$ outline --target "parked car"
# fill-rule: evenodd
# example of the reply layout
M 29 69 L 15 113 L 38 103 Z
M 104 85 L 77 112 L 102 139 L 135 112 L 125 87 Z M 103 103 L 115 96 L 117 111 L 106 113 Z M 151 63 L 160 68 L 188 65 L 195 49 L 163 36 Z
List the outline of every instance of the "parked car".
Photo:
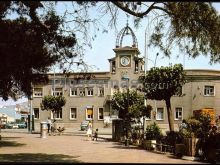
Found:
M 18 128 L 27 128 L 26 125 L 26 123 L 24 122 L 16 124 L 18 125 Z
M 8 124 L 5 124 L 5 129 L 12 129 L 13 127 L 14 126 L 10 123 L 6 123 Z
M 87 130 L 89 122 L 90 121 L 82 121 L 80 127 L 80 128 L 82 131 Z
M 17 123 L 13 123 L 12 126 L 13 129 L 18 129 L 19 128 Z

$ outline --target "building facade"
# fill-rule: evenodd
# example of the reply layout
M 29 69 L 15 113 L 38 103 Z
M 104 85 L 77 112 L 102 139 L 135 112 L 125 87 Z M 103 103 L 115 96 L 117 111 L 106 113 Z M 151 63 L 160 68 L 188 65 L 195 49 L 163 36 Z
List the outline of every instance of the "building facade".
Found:
M 135 90 L 140 87 L 138 80 L 139 76 L 144 75 L 144 59 L 140 57 L 140 53 L 138 47 L 137 40 L 131 28 L 128 25 L 121 30 L 116 40 L 116 46 L 113 50 L 115 54 L 109 61 L 110 72 L 96 72 L 78 73 L 62 74 L 58 73 L 54 74 L 48 74 L 49 78 L 49 84 L 39 85 L 34 85 L 33 90 L 32 108 L 35 122 L 35 130 L 40 130 L 40 122 L 46 121 L 48 117 L 56 119 L 56 123 L 60 126 L 71 128 L 80 128 L 80 123 L 85 120 L 92 120 L 94 128 L 104 127 L 114 119 L 117 118 L 117 111 L 111 108 L 111 100 L 113 93 L 119 90 L 122 91 L 127 89 L 127 85 L 131 89 Z M 187 78 L 188 82 L 184 86 L 182 90 L 183 95 L 181 97 L 173 96 L 171 100 L 172 109 L 174 114 L 175 128 L 178 129 L 178 126 L 183 118 L 187 118 L 192 114 L 194 110 L 206 108 L 214 108 L 216 117 L 220 115 L 219 110 L 220 112 L 220 71 L 208 70 L 186 70 Z M 153 109 L 150 118 L 146 119 L 146 123 L 152 122 L 156 121 L 163 130 L 167 130 L 169 128 L 167 119 L 166 106 L 164 101 L 147 100 L 147 104 L 152 105 Z M 53 114 L 49 111 L 42 111 L 40 106 L 42 98 L 47 95 L 63 95 L 66 99 L 66 104 L 61 111 L 58 111 Z M 123 38 L 126 34 L 130 34 L 133 40 L 132 46 L 122 46 Z

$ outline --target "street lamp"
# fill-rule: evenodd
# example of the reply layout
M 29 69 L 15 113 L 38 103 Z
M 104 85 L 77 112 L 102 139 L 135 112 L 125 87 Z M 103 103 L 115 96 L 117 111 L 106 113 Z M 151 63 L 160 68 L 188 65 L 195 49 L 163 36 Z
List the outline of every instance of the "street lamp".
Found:
M 31 93 L 31 96 L 29 98 L 30 102 L 29 106 L 30 110 L 29 115 L 29 128 L 28 129 L 29 133 L 33 133 L 32 132 L 34 129 L 34 123 L 33 119 L 34 121 L 33 114 L 32 102 L 33 98 L 33 87 L 31 82 L 32 95 Z
M 130 77 L 127 75 L 123 75 L 122 78 L 122 80 L 126 80 L 127 82 L 127 112 L 129 112 L 129 81 Z M 128 134 L 128 130 L 127 125 L 128 127 L 128 120 L 126 115 L 125 118 L 125 130 L 126 128 L 125 133 L 126 137 L 125 142 L 125 146 L 128 146 L 129 145 Z
M 148 20 L 147 25 L 145 29 L 145 42 L 144 49 L 145 47 L 144 52 L 145 64 L 144 62 L 145 66 L 144 64 L 145 77 L 148 69 L 148 54 L 147 39 L 147 33 L 149 38 L 149 17 L 148 15 L 147 20 Z M 145 117 L 143 117 L 143 132 L 144 134 L 145 126 Z M 147 105 L 147 101 L 144 97 L 144 104 L 146 108 Z

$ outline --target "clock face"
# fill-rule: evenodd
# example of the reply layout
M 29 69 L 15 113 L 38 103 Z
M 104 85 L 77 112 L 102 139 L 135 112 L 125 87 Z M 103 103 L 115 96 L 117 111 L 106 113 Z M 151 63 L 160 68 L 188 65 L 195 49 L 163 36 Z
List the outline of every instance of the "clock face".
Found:
M 130 63 L 130 59 L 129 58 L 125 56 L 126 57 L 122 57 L 121 60 L 121 64 L 122 66 L 126 66 Z

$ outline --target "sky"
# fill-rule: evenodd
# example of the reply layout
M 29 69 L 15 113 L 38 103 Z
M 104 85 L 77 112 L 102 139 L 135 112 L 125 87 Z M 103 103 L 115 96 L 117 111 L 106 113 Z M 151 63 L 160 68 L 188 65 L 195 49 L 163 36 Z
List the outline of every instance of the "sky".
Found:
M 88 48 L 86 50 L 84 53 L 84 61 L 90 65 L 93 65 L 93 71 L 110 71 L 108 59 L 114 57 L 115 54 L 113 50 L 115 48 L 116 38 L 119 31 L 126 26 L 127 20 L 128 20 L 129 25 L 133 30 L 136 36 L 140 53 L 140 57 L 144 57 L 145 43 L 145 38 L 146 36 L 148 42 L 149 37 L 148 37 L 152 30 L 152 25 L 147 26 L 146 21 L 137 29 L 134 28 L 133 24 L 133 20 L 131 16 L 127 17 L 125 13 L 121 12 L 119 15 L 118 23 L 117 27 L 117 31 L 108 27 L 108 23 L 109 19 L 108 20 L 105 16 L 102 21 L 104 26 L 108 28 L 108 33 L 97 32 L 95 40 L 92 43 L 92 49 Z M 147 69 L 154 67 L 155 57 L 158 52 L 159 54 L 156 61 L 156 66 L 168 66 L 170 62 L 173 64 L 178 63 L 182 63 L 185 69 L 208 69 L 219 70 L 220 64 L 216 64 L 210 65 L 208 57 L 200 56 L 195 59 L 190 58 L 186 55 L 183 54 L 177 51 L 173 54 L 178 54 L 181 56 L 177 59 L 176 55 L 172 55 L 171 58 L 163 57 L 163 54 L 157 49 L 149 46 L 147 53 L 149 59 Z M 7 101 L 2 101 L 0 98 L 0 105 L 9 105 L 27 101 L 26 97 L 15 102 L 10 99 Z M 69 1 L 66 1 L 67 5 L 64 5 L 64 2 L 59 2 L 57 5 L 58 12 L 63 13 L 64 9 L 69 7 L 72 5 L 68 5 Z M 131 46 L 131 36 L 125 36 L 123 46 Z M 213 3 L 214 7 L 220 12 L 220 2 L 216 3 Z M 96 16 L 96 8 L 91 12 L 92 16 Z M 145 36 L 145 32 L 146 28 L 149 33 Z
M 115 44 L 117 35 L 116 35 L 114 30 L 108 32 L 103 34 L 97 35 L 97 36 L 96 40 L 92 43 L 93 45 L 93 49 L 88 49 L 85 56 L 84 60 L 88 63 L 92 65 L 96 65 L 98 67 L 97 71 L 109 71 L 109 64 L 108 59 L 114 57 L 114 51 L 111 49 L 115 48 Z M 155 57 L 158 51 L 159 55 L 156 60 L 156 66 L 168 66 L 170 62 L 171 63 L 173 64 L 177 63 L 181 63 L 184 65 L 185 69 L 210 69 L 219 70 L 220 66 L 220 63 L 211 65 L 209 63 L 209 58 L 204 56 L 200 56 L 194 59 L 189 57 L 188 55 L 181 53 L 177 50 L 171 56 L 171 58 L 165 57 L 163 57 L 163 55 L 158 49 L 153 47 L 149 47 L 147 52 L 149 60 L 148 61 L 148 65 L 147 67 L 148 69 L 154 66 L 155 58 Z M 145 44 L 145 29 L 148 27 L 143 25 L 138 29 L 134 29 L 132 21 L 133 21 L 129 16 L 129 25 L 133 30 L 136 36 L 140 53 L 141 53 L 140 56 L 144 56 Z M 120 15 L 122 16 L 118 25 L 118 29 L 119 31 L 126 26 L 127 18 L 125 14 Z M 218 3 L 213 3 L 214 7 L 219 11 L 220 11 L 220 2 Z M 147 32 L 147 37 L 146 35 L 147 40 L 149 39 L 149 35 Z M 151 25 L 149 25 L 149 29 L 152 29 Z M 179 58 L 176 57 L 177 54 L 179 54 Z M 126 46 L 125 43 L 124 46 Z

